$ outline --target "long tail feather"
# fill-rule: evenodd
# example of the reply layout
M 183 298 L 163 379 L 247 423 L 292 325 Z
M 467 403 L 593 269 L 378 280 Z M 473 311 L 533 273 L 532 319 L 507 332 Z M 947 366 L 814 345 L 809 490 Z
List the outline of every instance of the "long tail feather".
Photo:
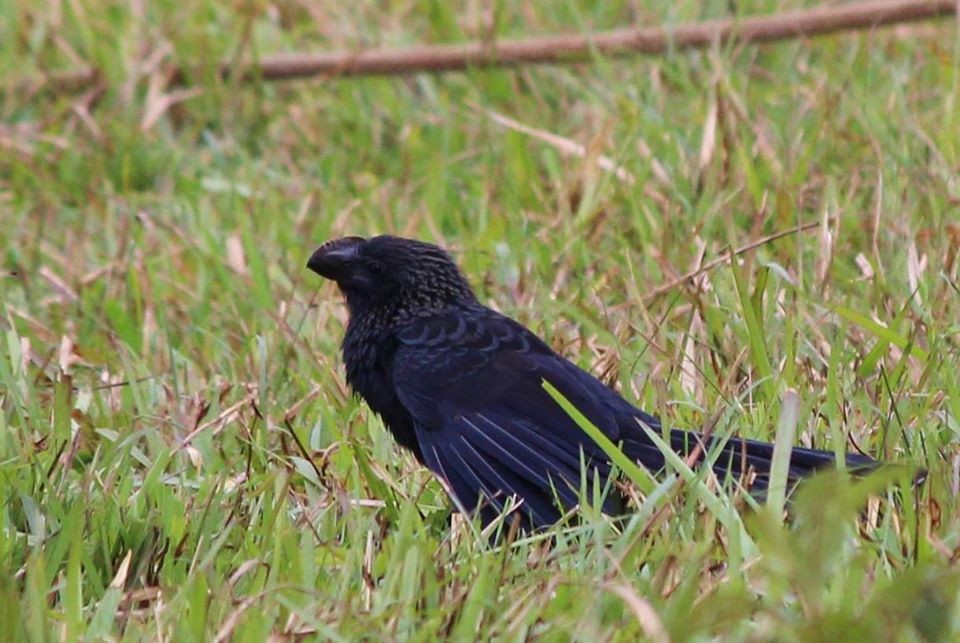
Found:
M 674 429 L 671 433 L 671 447 L 679 454 L 685 457 L 692 453 L 698 445 L 703 444 L 696 462 L 702 462 L 717 449 L 722 448 L 713 465 L 714 472 L 722 480 L 733 478 L 748 483 L 751 489 L 762 492 L 767 488 L 773 460 L 773 444 L 746 439 L 734 438 L 727 441 L 720 447 L 720 440 L 713 437 L 705 439 L 698 433 Z M 794 448 L 791 453 L 790 464 L 788 470 L 788 485 L 792 485 L 822 468 L 835 466 L 836 458 L 832 452 L 802 448 Z M 664 458 L 657 448 L 648 442 L 629 440 L 624 443 L 626 455 L 655 471 L 664 466 Z M 846 455 L 846 469 L 859 474 L 875 469 L 880 463 L 868 457 L 859 455 Z

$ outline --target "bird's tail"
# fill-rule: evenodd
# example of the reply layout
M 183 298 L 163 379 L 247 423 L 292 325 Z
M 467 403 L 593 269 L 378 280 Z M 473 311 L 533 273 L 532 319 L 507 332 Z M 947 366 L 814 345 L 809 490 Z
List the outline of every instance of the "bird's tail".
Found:
M 713 466 L 714 472 L 722 482 L 732 478 L 738 480 L 753 492 L 762 494 L 768 488 L 773 458 L 773 444 L 748 439 L 732 438 L 723 443 L 719 438 L 703 436 L 695 432 L 674 429 L 670 435 L 671 448 L 681 456 L 686 457 L 697 451 L 696 464 L 716 455 Z M 822 468 L 835 466 L 836 458 L 832 452 L 814 449 L 792 448 L 787 475 L 788 486 L 792 487 L 795 483 Z M 664 466 L 665 458 L 657 446 L 646 440 L 627 440 L 624 445 L 626 455 L 653 470 L 658 470 Z M 876 460 L 862 455 L 847 455 L 845 459 L 846 468 L 854 473 L 863 474 L 875 469 L 879 464 Z M 719 448 L 719 454 L 714 453 Z

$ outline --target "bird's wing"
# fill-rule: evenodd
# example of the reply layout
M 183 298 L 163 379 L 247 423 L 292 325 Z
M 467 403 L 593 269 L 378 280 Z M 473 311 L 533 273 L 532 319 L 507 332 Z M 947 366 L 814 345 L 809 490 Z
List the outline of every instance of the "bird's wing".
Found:
M 465 508 L 473 509 L 484 501 L 499 510 L 508 496 L 517 495 L 533 525 L 547 525 L 559 518 L 555 497 L 566 507 L 576 505 L 581 478 L 581 456 L 606 479 L 611 467 L 603 452 L 550 396 L 541 384 L 546 379 L 615 443 L 619 436 L 617 409 L 611 409 L 607 396 L 619 397 L 590 376 L 562 358 L 521 325 L 488 310 L 470 314 L 449 314 L 410 324 L 400 335 L 400 344 L 394 361 L 393 382 L 400 401 L 413 417 L 418 441 L 427 465 L 448 484 L 451 491 Z M 615 510 L 613 499 L 606 510 Z

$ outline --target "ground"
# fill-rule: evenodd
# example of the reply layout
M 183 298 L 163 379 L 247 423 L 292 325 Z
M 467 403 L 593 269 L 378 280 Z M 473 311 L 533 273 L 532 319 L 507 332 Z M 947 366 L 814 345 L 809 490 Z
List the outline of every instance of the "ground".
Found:
M 0 630 L 27 639 L 281 640 L 303 634 L 333 640 L 527 639 L 938 640 L 956 636 L 958 522 L 960 163 L 960 40 L 954 20 L 814 39 L 580 64 L 409 77 L 261 82 L 222 81 L 198 64 L 268 53 L 464 41 L 491 33 L 511 37 L 715 18 L 733 10 L 723 2 L 634 3 L 426 2 L 14 2 L 0 4 L 0 215 L 3 255 L 0 271 Z M 708 478 L 632 476 L 640 507 L 619 525 L 586 506 L 579 524 L 498 546 L 451 512 L 441 487 L 346 390 L 338 351 L 346 313 L 336 290 L 304 269 L 313 247 L 333 236 L 387 232 L 428 239 L 451 249 L 485 302 L 523 321 L 567 355 L 673 426 L 697 428 L 716 420 L 716 432 L 844 450 L 899 464 L 864 482 L 825 476 L 798 493 L 785 525 L 780 512 L 721 491 Z M 102 89 L 70 94 L 12 91 L 17 79 L 84 63 L 103 70 Z M 801 7 L 793 0 L 735 2 L 739 16 Z M 176 63 L 194 68 L 188 87 L 166 86 L 166 72 Z M 910 485 L 916 467 L 929 469 L 924 486 Z

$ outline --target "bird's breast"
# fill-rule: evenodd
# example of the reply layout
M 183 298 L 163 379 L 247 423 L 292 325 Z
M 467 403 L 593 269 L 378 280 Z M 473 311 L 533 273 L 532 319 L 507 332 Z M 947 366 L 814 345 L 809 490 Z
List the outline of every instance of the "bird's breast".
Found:
M 423 462 L 422 452 L 417 441 L 412 418 L 398 398 L 392 377 L 393 358 L 396 352 L 396 342 L 387 337 L 379 336 L 368 341 L 348 332 L 344 342 L 343 351 L 348 386 L 357 395 L 362 398 L 369 408 L 381 417 L 386 427 L 401 446 L 411 450 L 419 461 Z

